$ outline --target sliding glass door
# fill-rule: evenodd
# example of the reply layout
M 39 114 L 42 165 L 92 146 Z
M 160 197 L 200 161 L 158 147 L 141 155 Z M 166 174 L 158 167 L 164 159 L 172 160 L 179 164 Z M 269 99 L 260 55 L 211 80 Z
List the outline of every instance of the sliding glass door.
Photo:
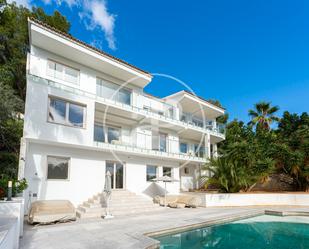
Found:
M 106 163 L 106 173 L 109 171 L 111 175 L 112 189 L 123 189 L 124 187 L 124 165 L 118 162 L 114 162 L 108 161 Z

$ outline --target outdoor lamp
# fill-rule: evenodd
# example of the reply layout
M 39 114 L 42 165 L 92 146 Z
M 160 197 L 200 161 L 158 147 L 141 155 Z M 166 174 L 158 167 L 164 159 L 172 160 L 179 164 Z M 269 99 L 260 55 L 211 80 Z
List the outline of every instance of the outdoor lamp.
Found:
M 11 201 L 12 199 L 12 181 L 8 181 L 8 188 L 7 201 Z

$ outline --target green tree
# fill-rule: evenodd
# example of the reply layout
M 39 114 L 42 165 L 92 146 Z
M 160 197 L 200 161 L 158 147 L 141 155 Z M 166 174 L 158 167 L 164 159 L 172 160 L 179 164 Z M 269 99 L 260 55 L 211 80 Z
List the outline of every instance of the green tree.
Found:
M 15 5 L 15 3 L 9 4 L 4 0 L 0 0 L 0 6 L 1 8 L 0 15 L 0 89 L 0 175 L 1 179 L 11 179 L 17 177 L 18 163 L 18 156 L 20 140 L 23 126 L 22 114 L 24 110 L 24 102 L 26 90 L 26 57 L 29 50 L 28 31 L 28 18 L 35 18 L 48 24 L 64 32 L 68 32 L 71 24 L 57 10 L 51 15 L 47 15 L 42 8 L 33 8 L 30 10 L 24 7 Z
M 288 112 L 284 112 L 283 116 L 278 124 L 278 128 L 276 131 L 277 138 L 277 142 L 272 149 L 273 157 L 276 161 L 276 166 L 284 172 L 291 175 L 294 179 L 297 184 L 299 190 L 309 190 L 309 116 L 307 113 L 303 113 L 300 115 L 296 114 L 292 114 Z
M 30 17 L 35 18 L 48 24 L 64 32 L 69 32 L 70 25 L 66 18 L 56 11 L 51 15 L 47 15 L 42 8 L 33 8 L 30 10 L 24 7 L 15 5 L 15 3 L 11 4 L 7 4 L 6 1 L 1 0 L 2 9 L 0 13 L 0 71 L 6 74 L 6 84 L 8 84 L 15 90 L 17 95 L 22 99 L 25 100 L 26 82 L 26 55 L 29 50 L 28 29 L 27 19 Z
M 270 102 L 266 102 L 262 101 L 260 102 L 255 104 L 255 110 L 249 110 L 249 115 L 251 118 L 251 122 L 250 120 L 249 124 L 258 126 L 257 127 L 257 129 L 261 128 L 266 130 L 270 130 L 271 124 L 275 121 L 279 121 L 279 118 L 275 116 L 275 113 L 279 110 L 279 106 L 272 106 L 271 107 Z
M 217 122 L 221 124 L 226 124 L 228 120 L 229 116 L 229 114 L 228 113 L 224 113 L 226 114 L 222 115 L 216 119 Z M 223 108 L 223 107 L 219 100 L 212 99 L 208 99 L 207 101 L 212 104 L 217 106 L 221 108 Z

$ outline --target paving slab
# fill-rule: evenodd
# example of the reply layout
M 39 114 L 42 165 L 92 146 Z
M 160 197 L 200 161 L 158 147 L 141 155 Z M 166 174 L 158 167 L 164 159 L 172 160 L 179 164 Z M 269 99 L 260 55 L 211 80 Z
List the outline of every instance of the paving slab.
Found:
M 181 227 L 184 229 L 209 223 L 220 223 L 231 220 L 244 218 L 261 214 L 267 209 L 285 211 L 309 211 L 309 207 L 265 207 L 257 206 L 255 207 L 222 207 L 214 208 L 178 209 L 162 208 L 162 212 L 151 213 L 117 217 L 108 220 L 100 219 L 82 219 L 75 222 L 50 225 L 34 226 L 25 224 L 23 237 L 20 244 L 20 249 L 36 249 L 40 248 L 49 249 L 70 249 L 89 248 L 94 249 L 98 248 L 103 249 L 135 249 L 154 248 L 158 245 L 157 241 L 147 236 L 147 234 L 157 234 L 163 232 L 169 232 Z

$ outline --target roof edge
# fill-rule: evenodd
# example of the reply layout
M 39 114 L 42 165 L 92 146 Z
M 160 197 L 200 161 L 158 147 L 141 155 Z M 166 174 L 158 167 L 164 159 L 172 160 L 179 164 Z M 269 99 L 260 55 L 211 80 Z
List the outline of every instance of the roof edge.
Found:
M 195 98 L 197 98 L 202 101 L 205 102 L 210 105 L 216 108 L 218 108 L 225 112 L 227 108 L 221 107 L 210 102 L 202 97 L 195 94 L 187 90 L 182 90 L 180 91 L 179 91 L 163 98 L 166 99 L 166 98 L 181 94 L 185 95 L 186 94 L 187 94 Z
M 107 57 L 115 62 L 123 64 L 125 66 L 129 67 L 134 70 L 139 72 L 151 78 L 153 78 L 152 74 L 133 65 L 123 60 L 109 54 L 105 52 L 78 39 L 69 34 L 63 32 L 43 22 L 32 17 L 28 17 L 28 23 L 34 24 L 39 26 L 44 29 L 52 32 L 63 37 L 64 38 L 68 39 L 72 42 L 74 42 L 79 45 L 91 50 L 96 53 L 97 53 L 102 56 L 106 56 Z M 30 29 L 29 32 L 30 34 Z

